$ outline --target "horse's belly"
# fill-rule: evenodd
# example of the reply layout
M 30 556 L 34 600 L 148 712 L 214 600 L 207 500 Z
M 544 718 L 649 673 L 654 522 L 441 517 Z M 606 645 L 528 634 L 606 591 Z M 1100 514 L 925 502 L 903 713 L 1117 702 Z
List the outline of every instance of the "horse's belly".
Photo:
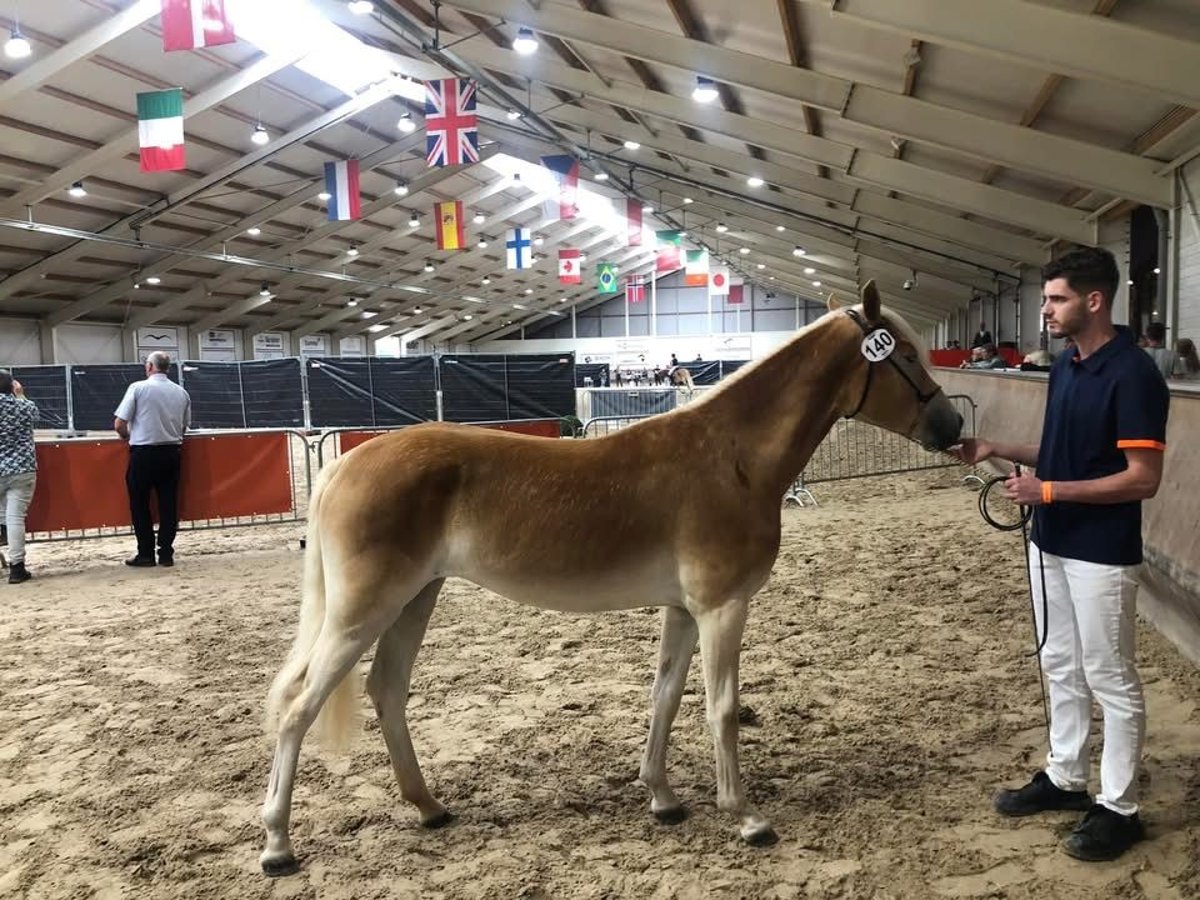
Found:
M 674 561 L 650 561 L 643 565 L 601 573 L 591 572 L 574 575 L 553 575 L 531 571 L 516 573 L 465 565 L 450 573 L 467 579 L 489 590 L 522 604 L 547 609 L 579 613 L 631 609 L 651 606 L 682 605 L 682 594 Z

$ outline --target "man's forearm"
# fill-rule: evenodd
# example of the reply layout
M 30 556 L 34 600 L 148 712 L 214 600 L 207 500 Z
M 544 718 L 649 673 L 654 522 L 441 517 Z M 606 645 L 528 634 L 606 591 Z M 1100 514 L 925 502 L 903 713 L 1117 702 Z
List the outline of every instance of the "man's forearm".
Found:
M 1028 467 L 1037 467 L 1039 445 L 1031 444 L 1021 444 L 997 442 L 992 442 L 993 455 Z

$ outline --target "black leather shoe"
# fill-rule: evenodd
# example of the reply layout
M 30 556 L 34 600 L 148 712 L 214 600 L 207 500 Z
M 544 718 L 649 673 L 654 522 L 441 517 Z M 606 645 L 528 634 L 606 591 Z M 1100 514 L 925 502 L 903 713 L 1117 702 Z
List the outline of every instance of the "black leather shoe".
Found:
M 1044 771 L 1040 771 L 1033 778 L 1030 783 L 1018 789 L 1009 789 L 1001 790 L 994 799 L 994 808 L 1002 815 L 1016 817 L 1056 810 L 1087 811 L 1091 806 L 1091 799 L 1086 791 L 1068 791 L 1057 788 Z
M 151 557 L 136 555 L 125 561 L 125 565 L 133 567 L 152 567 L 156 566 L 155 558 Z
M 23 562 L 19 563 L 13 562 L 10 567 L 8 583 L 13 584 L 17 584 L 25 582 L 33 578 L 32 574 L 28 571 Z
M 158 565 L 164 567 L 171 567 L 174 565 L 173 554 L 161 554 L 160 552 L 158 559 Z
M 1125 816 L 1096 803 L 1090 808 L 1080 823 L 1063 843 L 1063 849 L 1069 855 L 1082 861 L 1104 861 L 1115 860 L 1133 845 L 1145 837 L 1144 827 L 1136 813 L 1131 816 Z

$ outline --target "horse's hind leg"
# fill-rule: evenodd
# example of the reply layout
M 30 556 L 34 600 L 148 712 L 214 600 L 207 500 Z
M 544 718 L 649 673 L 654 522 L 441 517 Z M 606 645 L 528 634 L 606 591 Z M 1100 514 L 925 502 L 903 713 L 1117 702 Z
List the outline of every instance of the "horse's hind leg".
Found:
M 302 741 L 328 697 L 350 672 L 376 635 L 358 629 L 333 629 L 326 624 L 313 647 L 303 677 L 303 684 L 297 696 L 281 711 L 277 742 L 262 817 L 267 833 L 266 846 L 260 857 L 260 863 L 266 875 L 279 876 L 294 873 L 298 868 L 289 837 L 289 828 L 293 785 Z
M 444 579 L 437 579 L 424 587 L 380 638 L 367 683 L 367 690 L 374 703 L 402 797 L 418 807 L 422 826 L 433 828 L 445 824 L 451 817 L 445 806 L 432 796 L 425 782 L 411 741 L 406 715 L 412 667 L 418 652 Z
M 684 608 L 666 607 L 663 611 L 663 620 L 658 667 L 651 694 L 652 706 L 650 729 L 640 767 L 639 778 L 652 794 L 651 811 L 662 823 L 673 824 L 686 818 L 686 811 L 670 787 L 666 773 L 666 754 L 670 731 L 678 710 L 691 659 L 697 642 L 697 627 L 695 619 Z

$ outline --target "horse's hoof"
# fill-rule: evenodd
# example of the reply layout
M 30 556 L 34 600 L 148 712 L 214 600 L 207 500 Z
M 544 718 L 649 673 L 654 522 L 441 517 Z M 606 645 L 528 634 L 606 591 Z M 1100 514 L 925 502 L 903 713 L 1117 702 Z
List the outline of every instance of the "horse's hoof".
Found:
M 689 814 L 687 808 L 681 805 L 681 806 L 657 810 L 653 810 L 653 815 L 660 824 L 665 825 L 676 825 L 681 823 L 687 819 Z
M 745 842 L 754 847 L 766 847 L 771 846 L 777 843 L 779 839 L 777 834 L 771 825 L 748 832 L 743 832 L 742 837 Z
M 428 819 L 422 819 L 420 823 L 422 827 L 430 830 L 439 829 L 448 825 L 455 821 L 457 816 L 448 810 L 444 810 Z
M 289 876 L 297 873 L 300 867 L 294 854 L 290 853 L 284 856 L 265 857 L 260 861 L 263 872 L 267 877 L 275 878 Z

